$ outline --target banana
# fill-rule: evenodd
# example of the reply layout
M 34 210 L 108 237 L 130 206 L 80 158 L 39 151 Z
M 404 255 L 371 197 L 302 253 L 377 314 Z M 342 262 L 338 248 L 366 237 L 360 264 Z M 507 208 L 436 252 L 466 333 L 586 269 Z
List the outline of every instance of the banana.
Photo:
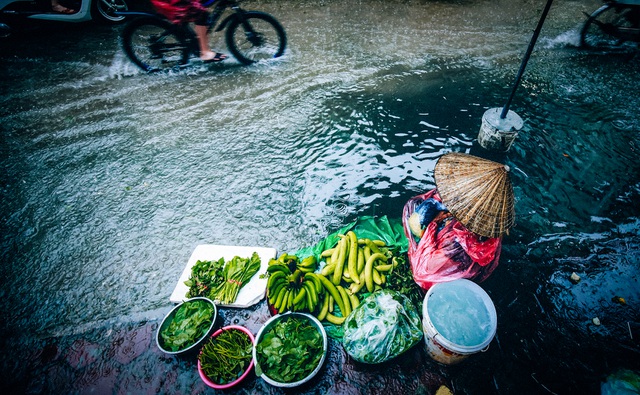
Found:
M 305 297 L 306 295 L 306 306 L 310 313 L 311 312 L 315 311 L 315 309 L 317 305 L 317 294 L 314 293 L 313 286 L 311 282 L 307 281 L 303 283 L 303 287 L 306 288 Z
M 331 249 L 324 250 L 321 254 L 320 256 L 324 258 L 330 257 L 333 253 L 335 249 L 336 248 L 329 248 Z
M 360 302 L 356 294 L 354 294 L 348 293 L 349 298 L 350 300 L 352 311 L 357 307 L 359 306 Z
M 372 241 L 375 245 L 379 247 L 383 247 L 387 245 L 386 244 L 383 240 L 375 239 L 376 240 L 372 240 Z
M 364 270 L 365 280 L 365 284 L 368 291 L 369 292 L 373 292 L 373 263 L 375 259 L 371 259 L 373 258 L 371 256 L 366 262 Z
M 318 320 L 323 321 L 329 311 L 329 303 L 330 295 L 326 294 L 325 295 L 324 299 L 323 297 L 322 306 L 317 316 Z
M 315 271 L 317 265 L 317 261 L 315 256 L 314 255 L 310 255 L 302 260 L 297 266 L 299 268 L 314 269 L 310 271 Z
M 298 269 L 297 268 L 293 274 L 289 276 L 289 282 L 293 284 L 298 284 L 299 280 L 303 275 L 305 273 Z
M 360 239 L 358 240 L 359 244 L 361 244 L 370 248 L 371 252 L 376 253 L 377 253 L 381 252 L 378 245 L 373 241 L 369 239 L 365 238 L 364 239 Z
M 393 264 L 380 264 L 375 267 L 375 269 L 379 272 L 386 272 L 391 270 L 394 266 Z
M 325 318 L 327 321 L 335 325 L 342 325 L 344 322 L 346 318 L 344 317 L 338 317 L 328 312 Z
M 365 279 L 365 274 L 364 270 L 363 270 L 360 275 L 360 284 L 356 284 L 356 288 L 355 286 L 352 290 L 352 292 L 355 294 L 359 292 L 364 287 L 366 282 Z
M 308 306 L 311 311 L 313 311 L 313 310 L 318 303 L 318 293 L 315 288 L 315 286 L 312 280 L 308 279 L 301 284 L 306 288 L 306 292 L 308 297 Z
M 329 264 L 328 264 L 324 267 L 323 268 L 320 273 L 324 276 L 328 276 L 334 273 L 336 266 L 336 264 L 335 263 L 331 263 Z
M 351 303 L 348 295 L 345 289 L 340 285 L 336 286 L 336 287 L 339 292 L 344 308 L 345 309 L 341 308 L 341 312 L 343 317 L 347 317 L 351 312 Z
M 280 281 L 275 284 L 272 288 L 268 288 L 268 295 L 269 301 L 273 304 L 282 288 L 286 285 L 284 281 Z
M 367 245 L 365 245 L 364 250 L 363 248 L 365 263 L 366 263 L 371 255 L 371 248 Z
M 290 274 L 291 272 L 288 267 L 287 265 L 282 264 L 278 262 L 279 263 L 269 265 L 267 268 L 267 272 L 271 274 L 276 273 L 274 272 L 281 271 L 286 273 L 284 274 Z
M 296 305 L 298 305 L 305 299 L 306 295 L 306 288 L 304 287 L 299 288 L 301 289 L 295 290 L 295 296 L 293 300 L 293 304 Z
M 286 296 L 288 290 L 285 286 L 279 293 L 277 296 L 276 301 L 273 305 L 274 309 L 278 312 L 280 312 L 282 308 L 283 301 Z
M 374 267 L 372 272 L 373 276 L 373 280 L 375 284 L 380 285 L 382 285 L 382 281 L 380 273 L 377 271 L 375 267 Z
M 359 246 L 358 247 L 358 252 L 356 270 L 358 274 L 362 273 L 363 270 L 366 262 L 364 255 L 364 249 Z
M 338 244 L 339 246 L 339 252 L 338 257 L 335 268 L 333 274 L 332 281 L 334 285 L 338 285 L 342 277 L 345 262 L 348 251 L 348 243 L 350 239 L 345 236 L 341 235 L 341 239 Z
M 298 270 L 302 271 L 304 273 L 311 273 L 315 271 L 315 267 L 306 267 L 298 266 Z
M 379 253 L 375 253 L 370 256 L 365 265 L 364 274 L 365 272 L 365 282 L 368 292 L 374 292 L 373 266 L 374 262 L 378 259 L 382 259 L 386 260 L 386 255 Z
M 290 289 L 292 290 L 289 292 L 287 301 L 286 306 L 286 310 L 284 311 L 292 310 L 293 308 L 293 300 L 295 295 L 294 294 L 294 289 Z
M 281 271 L 278 271 L 270 275 L 267 281 L 267 288 L 271 288 L 275 282 L 279 280 L 279 279 L 283 279 L 287 277 L 287 276 L 288 275 Z
M 352 280 L 359 283 L 359 278 L 357 270 L 358 250 L 358 244 L 356 234 L 352 231 L 348 231 L 347 235 L 349 239 L 348 262 L 347 267 L 347 272 Z
M 344 303 L 343 303 L 339 292 L 335 285 L 328 279 L 326 277 L 322 276 L 318 276 L 327 292 L 335 299 L 335 301 L 338 305 L 341 311 L 344 311 Z
M 323 289 L 324 289 L 318 275 L 314 273 L 309 273 L 305 274 L 305 279 L 309 279 L 313 282 L 315 290 L 317 294 L 322 294 Z

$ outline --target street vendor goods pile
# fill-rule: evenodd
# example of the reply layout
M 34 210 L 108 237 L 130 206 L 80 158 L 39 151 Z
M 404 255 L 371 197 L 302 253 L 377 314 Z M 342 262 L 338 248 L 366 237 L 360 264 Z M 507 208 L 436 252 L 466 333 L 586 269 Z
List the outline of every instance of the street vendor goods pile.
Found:
M 254 366 L 258 377 L 272 385 L 287 387 L 302 385 L 319 372 L 327 352 L 327 336 L 338 342 L 353 360 L 365 364 L 378 364 L 398 357 L 424 340 L 428 353 L 434 360 L 446 364 L 458 363 L 469 355 L 487 348 L 495 332 L 496 315 L 490 297 L 476 284 L 487 278 L 498 265 L 503 236 L 514 224 L 513 194 L 506 166 L 467 154 L 449 153 L 440 158 L 434 172 L 436 188 L 412 198 L 405 204 L 401 219 L 391 221 L 386 217 L 362 217 L 319 240 L 315 245 L 277 255 L 273 248 L 202 245 L 196 248 L 171 298 L 206 297 L 222 307 L 243 308 L 265 299 L 272 318 L 265 323 L 252 343 L 243 342 L 232 346 L 243 350 L 244 359 L 230 375 L 215 362 L 214 342 L 210 341 L 200 355 L 201 377 L 209 386 L 235 385 L 246 376 L 246 371 Z M 475 318 L 469 310 L 479 311 L 480 305 L 487 314 Z M 491 323 L 492 331 L 478 332 L 478 328 L 486 326 L 486 321 Z M 456 290 L 444 301 L 439 300 L 446 290 Z M 246 360 L 251 347 L 253 358 L 250 366 Z M 451 327 L 453 320 L 461 324 Z

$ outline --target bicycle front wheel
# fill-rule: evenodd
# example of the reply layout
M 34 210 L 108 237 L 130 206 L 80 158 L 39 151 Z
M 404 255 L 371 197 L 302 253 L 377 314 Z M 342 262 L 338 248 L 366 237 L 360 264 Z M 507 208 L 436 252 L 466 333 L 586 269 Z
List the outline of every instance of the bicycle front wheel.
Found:
M 175 68 L 187 63 L 189 56 L 189 48 L 184 39 L 178 33 L 176 27 L 167 21 L 144 17 L 133 20 L 123 29 L 122 38 L 123 50 L 131 61 L 146 72 L 155 72 Z
M 580 36 L 580 45 L 585 48 L 602 49 L 609 49 L 622 48 L 625 44 L 629 42 L 630 35 L 639 28 L 637 20 L 638 14 L 638 10 L 628 7 L 612 4 L 606 4 L 594 12 L 587 20 L 583 26 Z
M 230 51 L 237 60 L 246 65 L 265 60 L 276 58 L 282 56 L 285 50 L 286 44 L 286 35 L 284 29 L 281 25 L 275 18 L 268 14 L 256 11 L 245 12 L 244 21 L 237 17 L 232 20 L 226 31 L 226 42 Z

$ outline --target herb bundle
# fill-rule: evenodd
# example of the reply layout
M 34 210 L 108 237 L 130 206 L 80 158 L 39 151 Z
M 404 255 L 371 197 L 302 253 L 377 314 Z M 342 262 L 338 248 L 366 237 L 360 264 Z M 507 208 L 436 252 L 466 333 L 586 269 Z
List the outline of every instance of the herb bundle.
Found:
M 214 312 L 214 306 L 209 302 L 202 300 L 194 300 L 183 303 L 176 311 L 170 323 L 161 330 L 160 335 L 163 341 L 163 347 L 168 350 L 175 352 L 187 348 L 204 336 L 211 325 Z
M 187 297 L 203 296 L 223 304 L 229 304 L 235 301 L 240 290 L 259 270 L 261 266 L 261 259 L 255 251 L 250 258 L 243 258 L 236 256 L 228 261 L 221 257 L 218 261 L 197 261 L 192 269 L 190 279 L 184 282 L 189 288 Z
M 318 329 L 306 318 L 287 317 L 279 320 L 270 328 L 266 332 L 256 347 L 257 362 L 256 367 L 256 374 L 259 375 L 263 373 L 272 379 L 284 383 L 298 382 L 308 376 L 318 365 L 324 353 L 322 336 Z
M 210 339 L 204 346 L 198 358 L 203 372 L 213 382 L 217 384 L 224 385 L 236 380 L 247 370 L 252 358 L 253 343 L 247 334 L 237 329 L 227 329 L 222 331 L 219 335 Z

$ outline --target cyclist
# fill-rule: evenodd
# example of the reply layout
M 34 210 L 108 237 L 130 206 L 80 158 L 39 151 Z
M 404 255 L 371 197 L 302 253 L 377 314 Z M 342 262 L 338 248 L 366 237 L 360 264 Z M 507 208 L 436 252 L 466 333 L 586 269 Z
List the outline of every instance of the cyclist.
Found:
M 222 61 L 228 57 L 224 54 L 212 51 L 208 38 L 208 29 L 207 22 L 209 14 L 208 10 L 197 0 L 150 0 L 157 11 L 175 24 L 193 22 L 195 25 L 195 31 L 198 38 L 198 42 L 200 51 L 200 59 L 205 62 L 211 62 Z

